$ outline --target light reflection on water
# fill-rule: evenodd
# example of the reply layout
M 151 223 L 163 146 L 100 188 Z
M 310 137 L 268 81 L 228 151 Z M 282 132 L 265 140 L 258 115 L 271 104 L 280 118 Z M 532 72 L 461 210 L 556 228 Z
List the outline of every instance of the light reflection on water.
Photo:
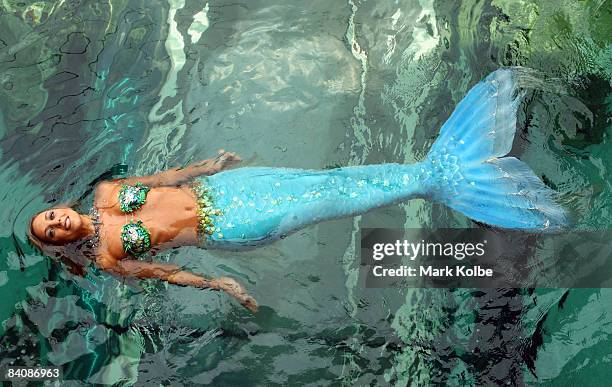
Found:
M 530 92 L 520 113 L 515 152 L 564 195 L 581 228 L 606 228 L 611 219 L 608 144 L 612 50 L 608 30 L 611 12 L 606 2 L 463 2 L 442 1 L 265 3 L 245 2 L 170 1 L 3 2 L 0 8 L 0 193 L 2 198 L 0 278 L 3 364 L 13 361 L 32 365 L 39 360 L 63 366 L 66 379 L 108 383 L 237 384 L 327 384 L 526 383 L 565 380 L 601 380 L 609 370 L 609 307 L 607 290 L 439 290 L 361 289 L 356 282 L 355 240 L 359 227 L 467 226 L 471 223 L 456 212 L 418 200 L 359 217 L 314 226 L 271 246 L 246 253 L 229 253 L 185 248 L 160 257 L 210 275 L 232 275 L 246 284 L 263 308 L 255 317 L 222 295 L 148 282 L 124 284 L 92 270 L 85 278 L 72 275 L 60 264 L 35 254 L 25 242 L 26 218 L 47 205 L 79 198 L 97 176 L 127 169 L 129 174 L 146 173 L 208 157 L 221 147 L 239 153 L 248 165 L 318 168 L 381 162 L 412 162 L 423 157 L 452 108 L 475 82 L 502 64 L 533 67 L 565 87 Z

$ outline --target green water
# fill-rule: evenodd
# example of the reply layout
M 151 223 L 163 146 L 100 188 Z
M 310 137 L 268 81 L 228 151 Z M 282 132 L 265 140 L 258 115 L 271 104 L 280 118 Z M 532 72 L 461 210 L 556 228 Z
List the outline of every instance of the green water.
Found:
M 184 248 L 159 257 L 210 275 L 231 275 L 244 283 L 263 307 L 255 317 L 223 295 L 149 282 L 123 284 L 95 270 L 84 277 L 74 276 L 60 263 L 37 254 L 26 242 L 26 219 L 46 206 L 78 199 L 99 176 L 144 174 L 212 156 L 219 147 L 239 153 L 245 165 L 319 168 L 382 162 L 411 162 L 423 158 L 451 110 L 473 84 L 500 66 L 522 65 L 539 71 L 543 80 L 519 108 L 518 134 L 513 151 L 560 193 L 579 230 L 608 229 L 612 221 L 612 152 L 609 145 L 612 132 L 612 3 L 605 1 L 266 1 L 207 2 L 192 0 L 24 1 L 0 0 L 0 335 L 0 363 L 60 365 L 70 385 L 98 383 L 128 385 L 386 385 L 607 385 L 612 377 L 612 292 L 608 289 L 551 289 L 519 290 L 361 289 L 355 247 L 360 227 L 469 227 L 471 221 L 448 209 L 419 200 L 356 217 L 313 226 L 268 247 L 240 254 Z

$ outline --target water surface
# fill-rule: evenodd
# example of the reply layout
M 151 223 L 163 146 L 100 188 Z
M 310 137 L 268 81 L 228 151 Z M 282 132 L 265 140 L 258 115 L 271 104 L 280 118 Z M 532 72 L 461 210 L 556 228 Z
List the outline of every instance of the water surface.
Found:
M 74 276 L 62 264 L 38 254 L 26 243 L 26 219 L 46 206 L 79 199 L 99 176 L 145 174 L 213 156 L 219 147 L 239 153 L 247 166 L 318 168 L 385 162 L 412 162 L 423 158 L 454 106 L 476 82 L 500 66 L 519 65 L 539 70 L 542 81 L 520 107 L 515 153 L 561 194 L 579 229 L 607 229 L 612 221 L 612 201 L 610 136 L 612 129 L 612 7 L 609 1 L 310 1 L 198 1 L 194 0 L 24 1 L 0 1 L 0 280 L 0 363 L 60 365 L 71 384 L 274 385 L 490 384 L 603 385 L 611 378 L 612 303 L 609 289 L 552 289 L 518 290 L 363 289 L 358 284 L 355 245 L 360 227 L 472 227 L 470 220 L 446 208 L 418 200 L 364 215 L 313 226 L 268 247 L 235 254 L 184 247 L 158 257 L 209 275 L 230 275 L 245 283 L 262 307 L 255 317 L 222 294 L 149 282 L 125 283 L 93 270 L 84 277 Z M 84 195 L 83 210 L 91 202 L 91 195 Z

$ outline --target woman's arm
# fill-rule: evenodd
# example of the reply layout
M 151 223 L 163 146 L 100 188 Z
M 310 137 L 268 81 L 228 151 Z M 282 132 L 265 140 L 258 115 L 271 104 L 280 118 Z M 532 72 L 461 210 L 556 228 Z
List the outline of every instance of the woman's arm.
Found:
M 187 181 L 194 177 L 202 175 L 211 175 L 219 172 L 236 164 L 241 161 L 240 157 L 231 152 L 227 152 L 223 150 L 219 150 L 219 154 L 216 158 L 203 160 L 199 162 L 190 165 L 183 168 L 174 168 L 148 176 L 136 177 L 131 177 L 113 180 L 118 183 L 133 184 L 140 182 L 148 186 L 165 186 L 178 185 Z
M 190 286 L 215 290 L 222 290 L 234 297 L 242 305 L 254 313 L 258 311 L 258 304 L 237 281 L 228 277 L 222 277 L 218 279 L 206 279 L 199 275 L 183 270 L 178 265 L 132 260 L 116 260 L 109 256 L 102 256 L 98 258 L 97 263 L 100 268 L 114 274 L 124 277 L 133 277 L 141 279 L 154 278 L 166 281 L 173 284 L 181 286 Z

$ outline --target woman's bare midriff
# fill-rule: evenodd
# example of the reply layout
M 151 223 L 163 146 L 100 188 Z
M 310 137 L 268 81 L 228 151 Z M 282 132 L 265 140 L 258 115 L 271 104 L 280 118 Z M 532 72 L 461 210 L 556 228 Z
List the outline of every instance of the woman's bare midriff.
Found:
M 102 224 L 100 228 L 100 249 L 104 249 L 117 259 L 126 257 L 120 237 L 122 227 L 132 220 L 136 221 L 140 220 L 150 233 L 151 239 L 151 251 L 153 255 L 159 251 L 174 247 L 189 245 L 197 245 L 198 241 L 197 228 L 198 224 L 196 196 L 188 184 L 169 187 L 151 187 L 146 198 L 146 202 L 142 207 L 131 213 L 121 213 L 118 202 L 118 195 L 121 184 L 107 184 L 99 185 L 96 191 L 95 205 L 97 208 Z

